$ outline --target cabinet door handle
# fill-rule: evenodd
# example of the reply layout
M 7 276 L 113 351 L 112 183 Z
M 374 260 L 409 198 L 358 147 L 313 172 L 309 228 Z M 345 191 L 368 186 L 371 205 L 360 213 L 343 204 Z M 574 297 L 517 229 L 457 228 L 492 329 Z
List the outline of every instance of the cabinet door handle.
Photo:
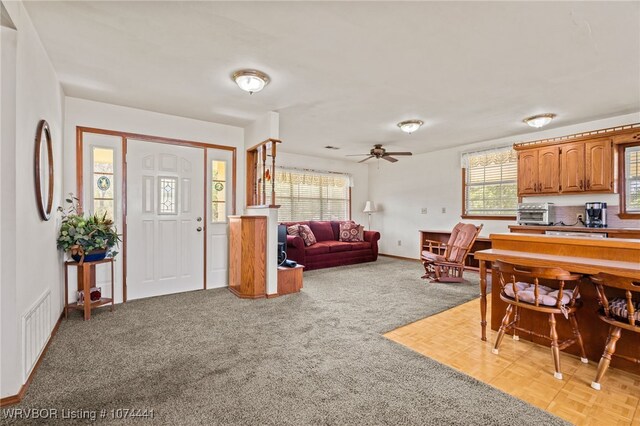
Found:
M 581 179 L 579 182 L 579 188 L 582 189 L 583 189 L 583 182 Z
M 586 184 L 586 189 L 590 189 L 590 181 L 591 180 L 587 179 Z

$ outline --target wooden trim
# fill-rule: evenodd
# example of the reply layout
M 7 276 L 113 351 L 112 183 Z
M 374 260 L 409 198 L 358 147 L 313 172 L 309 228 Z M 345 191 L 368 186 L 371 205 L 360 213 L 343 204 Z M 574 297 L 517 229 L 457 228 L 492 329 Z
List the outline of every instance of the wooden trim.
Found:
M 237 148 L 229 146 L 147 135 L 135 133 L 117 131 L 81 126 L 76 126 L 76 187 L 80 208 L 82 214 L 83 185 L 84 181 L 83 170 L 83 155 L 84 133 L 97 134 L 120 137 L 122 146 L 122 186 L 121 190 L 122 196 L 122 243 L 123 275 L 122 279 L 123 287 L 123 302 L 127 302 L 127 224 L 126 220 L 127 210 L 127 190 L 126 186 L 127 176 L 127 148 L 129 139 L 134 139 L 142 141 L 160 143 L 204 149 L 205 154 L 205 168 L 204 172 L 205 186 L 203 229 L 205 233 L 204 242 L 205 247 L 204 254 L 204 286 L 206 290 L 206 246 L 207 240 L 206 235 L 207 183 L 207 170 L 206 165 L 207 149 L 218 149 L 232 152 L 232 165 L 233 169 L 232 180 L 232 210 L 235 214 L 236 209 L 237 175 L 236 165 L 237 153 Z
M 379 253 L 379 257 L 380 256 L 397 259 L 401 260 L 405 260 L 414 261 L 420 262 L 420 259 L 407 257 L 394 255 L 389 254 Z
M 210 148 L 231 151 L 237 151 L 236 147 L 187 140 L 156 136 L 134 133 L 101 129 L 79 126 L 76 128 L 83 132 L 124 137 L 128 139 L 133 139 L 150 142 L 162 143 L 176 145 L 188 146 L 200 148 Z
M 266 294 L 266 296 L 265 296 L 267 299 L 279 297 L 281 295 L 278 293 L 275 293 L 271 294 Z
M 552 138 L 543 139 L 531 141 L 515 143 L 514 146 L 514 150 L 521 150 L 539 147 L 549 145 L 556 145 L 561 143 L 581 141 L 601 136 L 606 137 L 615 136 L 617 140 L 620 136 L 624 136 L 636 133 L 640 130 L 640 122 L 631 124 L 585 132 Z M 616 143 L 623 143 L 620 141 L 616 141 Z
M 269 138 L 247 149 L 247 151 L 258 150 L 256 149 L 271 142 L 272 143 L 282 143 L 282 141 L 278 139 L 270 138 Z
M 465 198 L 466 190 L 466 168 L 462 168 L 462 213 L 460 217 L 464 219 L 490 220 L 504 220 L 515 221 L 517 216 L 508 216 L 476 215 L 470 215 L 466 214 L 466 196 Z M 521 197 L 518 197 L 519 202 L 521 201 Z
M 127 256 L 127 223 L 126 221 L 127 213 L 127 152 L 128 146 L 126 137 L 121 137 L 122 157 L 122 168 L 121 173 L 122 179 L 121 183 L 122 205 L 122 237 L 123 275 L 122 279 L 123 285 L 123 303 L 127 301 L 127 264 L 126 260 Z M 112 297 L 115 301 L 115 294 L 112 294 Z
M 51 333 L 47 342 L 33 368 L 27 380 L 21 387 L 17 394 L 6 397 L 0 399 L 0 407 L 2 407 L 19 403 L 24 397 L 34 377 L 36 372 L 45 356 L 48 349 L 60 326 L 62 319 L 64 316 L 64 308 L 63 311 L 60 315 Z
M 81 127 L 76 127 L 76 195 L 78 199 L 79 213 L 81 214 L 83 210 L 83 206 L 82 201 L 83 195 L 83 132 Z
M 640 141 L 626 143 L 617 145 L 618 165 L 618 175 L 619 197 L 619 210 L 618 217 L 622 219 L 640 219 L 640 213 L 630 213 L 626 212 L 626 204 L 625 159 L 624 152 L 626 148 L 637 146 L 640 146 Z

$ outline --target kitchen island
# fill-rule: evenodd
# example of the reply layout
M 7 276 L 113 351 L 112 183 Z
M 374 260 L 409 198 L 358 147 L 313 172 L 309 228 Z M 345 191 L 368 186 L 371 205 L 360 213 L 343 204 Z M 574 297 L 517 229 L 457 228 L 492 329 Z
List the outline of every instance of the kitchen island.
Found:
M 494 234 L 490 236 L 492 249 L 475 252 L 475 258 L 480 261 L 481 315 L 482 337 L 486 341 L 486 304 L 487 273 L 491 268 L 491 262 L 499 260 L 527 266 L 557 267 L 585 275 L 579 287 L 584 306 L 576 313 L 583 338 L 588 359 L 598 362 L 602 354 L 608 334 L 608 325 L 601 321 L 597 315 L 598 305 L 594 287 L 588 276 L 603 272 L 625 276 L 640 280 L 640 239 L 619 239 L 615 238 L 599 239 L 512 233 L 510 234 Z M 498 330 L 506 305 L 499 297 L 500 290 L 495 272 L 492 271 L 492 299 L 491 326 L 493 330 Z M 546 317 L 534 312 L 527 312 L 522 313 L 521 325 L 542 334 L 548 334 L 548 322 Z M 634 333 L 623 333 L 623 338 L 619 341 L 616 353 L 629 356 L 636 356 L 640 347 L 640 336 Z M 640 365 L 615 357 L 611 365 L 640 375 Z M 570 328 L 564 321 L 558 321 L 558 332 L 563 336 L 571 333 Z M 547 344 L 544 340 L 524 335 L 520 337 L 542 344 Z M 570 353 L 577 354 L 574 347 L 565 350 Z

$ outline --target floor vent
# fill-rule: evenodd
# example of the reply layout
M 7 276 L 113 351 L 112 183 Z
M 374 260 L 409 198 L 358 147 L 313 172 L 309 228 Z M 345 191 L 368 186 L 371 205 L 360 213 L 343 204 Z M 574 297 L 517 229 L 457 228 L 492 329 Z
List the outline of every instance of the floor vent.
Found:
M 50 289 L 39 298 L 39 300 L 22 317 L 23 368 L 23 382 L 25 382 L 30 374 L 45 346 L 50 336 L 51 328 L 51 302 Z

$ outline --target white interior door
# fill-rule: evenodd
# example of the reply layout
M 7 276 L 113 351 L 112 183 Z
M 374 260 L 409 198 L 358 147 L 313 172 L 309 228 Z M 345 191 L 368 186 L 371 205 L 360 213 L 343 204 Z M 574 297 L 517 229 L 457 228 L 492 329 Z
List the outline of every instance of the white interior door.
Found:
M 204 149 L 128 139 L 127 144 L 127 296 L 129 300 L 204 288 Z
M 232 151 L 218 149 L 207 149 L 207 213 L 206 217 L 207 223 L 207 289 L 222 287 L 228 286 L 228 216 L 233 210 L 232 199 L 233 193 L 232 182 L 233 170 Z

